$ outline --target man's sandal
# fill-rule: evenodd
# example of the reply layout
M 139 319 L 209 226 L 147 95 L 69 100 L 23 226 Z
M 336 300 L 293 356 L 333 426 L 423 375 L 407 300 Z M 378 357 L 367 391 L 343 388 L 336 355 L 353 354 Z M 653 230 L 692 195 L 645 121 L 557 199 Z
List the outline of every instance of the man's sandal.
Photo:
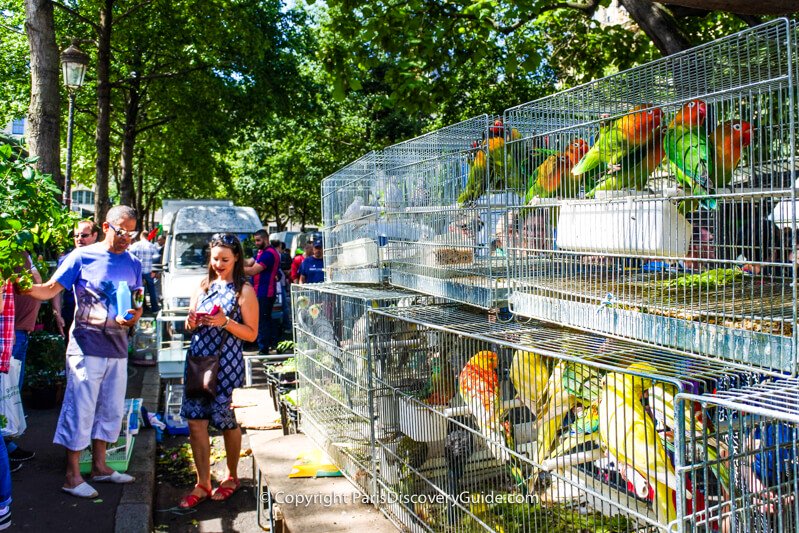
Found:
M 231 497 L 240 487 L 240 479 L 230 476 L 223 482 L 233 481 L 235 485 L 232 487 L 226 487 L 221 484 L 215 489 L 212 496 L 218 495 L 222 497 L 218 498 L 212 498 L 212 500 L 217 501 L 225 501 Z
M 197 483 L 194 488 L 198 488 L 205 492 L 205 496 L 197 496 L 191 493 L 183 497 L 178 505 L 182 509 L 190 509 L 196 507 L 200 503 L 208 499 L 212 496 L 212 492 L 211 487 L 205 487 Z

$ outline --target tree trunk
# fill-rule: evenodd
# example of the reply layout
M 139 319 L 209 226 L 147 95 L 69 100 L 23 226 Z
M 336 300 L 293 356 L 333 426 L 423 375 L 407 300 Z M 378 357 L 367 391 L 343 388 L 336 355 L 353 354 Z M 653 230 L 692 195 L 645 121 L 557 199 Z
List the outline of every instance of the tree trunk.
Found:
M 145 206 L 143 178 L 144 178 L 144 149 L 139 147 L 139 153 L 136 160 L 137 164 L 136 178 L 137 182 L 136 193 L 135 195 L 136 199 L 135 206 L 142 220 L 144 220 L 144 214 L 149 212 L 149 207 Z
M 140 106 L 139 80 L 135 79 L 132 83 L 126 100 L 125 123 L 122 142 L 120 164 L 120 203 L 123 205 L 134 206 L 137 204 L 135 195 L 136 195 L 133 176 L 133 167 L 134 153 L 137 131 L 136 129 L 137 125 Z
M 97 99 L 98 111 L 95 141 L 96 147 L 96 180 L 95 203 L 95 220 L 102 222 L 109 207 L 109 176 L 110 154 L 110 113 L 111 95 L 110 72 L 111 56 L 112 12 L 114 0 L 104 0 L 99 16 L 98 55 L 97 72 Z
M 36 167 L 43 173 L 52 175 L 57 184 L 63 189 L 63 179 L 60 172 L 60 99 L 59 88 L 60 76 L 59 53 L 56 43 L 52 0 L 25 0 L 26 29 L 30 50 L 31 94 L 26 137 L 30 155 L 39 157 Z
M 660 5 L 649 0 L 620 0 L 620 4 L 627 10 L 631 17 L 653 42 L 663 55 L 671 55 L 685 50 L 691 47 L 690 43 L 680 31 L 678 26 L 671 17 Z
M 714 10 L 730 12 L 737 14 L 760 15 L 782 15 L 799 12 L 799 0 L 742 0 L 669 0 L 665 3 L 706 10 Z M 652 3 L 650 0 L 646 2 Z

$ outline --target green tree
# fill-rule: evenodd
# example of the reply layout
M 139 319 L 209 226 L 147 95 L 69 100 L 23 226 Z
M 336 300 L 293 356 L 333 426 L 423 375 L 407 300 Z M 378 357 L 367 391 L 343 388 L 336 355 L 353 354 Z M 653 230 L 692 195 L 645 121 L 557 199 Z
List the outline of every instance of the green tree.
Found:
M 608 26 L 594 19 L 598 9 L 608 7 L 610 0 L 559 1 L 555 0 L 408 0 L 404 2 L 353 0 L 329 0 L 323 26 L 331 46 L 321 49 L 325 69 L 333 76 L 337 95 L 341 97 L 350 90 L 357 91 L 375 63 L 387 61 L 390 66 L 386 78 L 391 88 L 390 100 L 408 109 L 421 108 L 432 114 L 449 105 L 459 87 L 468 79 L 467 88 L 481 89 L 486 96 L 477 99 L 492 101 L 513 83 L 529 88 L 528 92 L 515 90 L 515 103 L 522 103 L 527 95 L 536 96 L 554 76 L 560 87 L 566 87 L 710 40 L 719 33 L 727 34 L 760 21 L 756 16 L 680 8 L 670 9 L 648 0 L 620 0 L 631 14 L 632 21 Z M 483 112 L 494 112 L 498 108 L 482 108 Z M 739 6 L 742 2 L 730 1 L 729 6 Z
M 0 190 L 4 191 L 5 196 L 0 208 L 0 282 L 11 280 L 17 282 L 23 289 L 31 283 L 30 274 L 24 270 L 18 274 L 15 270 L 24 264 L 24 256 L 26 252 L 33 254 L 37 246 L 48 246 L 58 249 L 63 249 L 68 233 L 74 222 L 72 215 L 59 202 L 59 189 L 51 177 L 38 171 L 35 167 L 36 159 L 27 157 L 21 146 L 13 144 L 5 140 L 0 140 Z

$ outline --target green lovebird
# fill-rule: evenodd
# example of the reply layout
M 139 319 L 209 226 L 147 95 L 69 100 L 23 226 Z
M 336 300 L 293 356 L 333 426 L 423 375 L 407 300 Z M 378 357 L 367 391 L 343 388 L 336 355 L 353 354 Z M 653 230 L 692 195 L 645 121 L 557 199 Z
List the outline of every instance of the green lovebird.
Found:
M 643 190 L 646 185 L 648 178 L 659 166 L 665 155 L 663 142 L 660 134 L 655 134 L 649 143 L 623 158 L 620 164 L 610 168 L 598 184 L 586 194 L 586 198 L 594 198 L 597 191 L 619 190 L 628 189 Z
M 751 125 L 744 121 L 730 121 L 719 125 L 707 136 L 696 128 L 677 136 L 665 143 L 669 166 L 679 185 L 694 196 L 706 196 L 712 194 L 717 189 L 723 188 L 730 184 L 733 173 L 741 161 L 744 149 L 751 143 Z M 716 209 L 717 202 L 715 198 L 707 198 L 700 200 L 687 200 L 680 203 L 679 210 L 683 213 L 688 213 L 698 208 L 700 204 L 708 209 Z
M 625 156 L 648 144 L 659 129 L 662 117 L 662 109 L 645 104 L 634 107 L 631 113 L 616 120 L 608 126 L 600 129 L 599 137 L 595 143 L 572 170 L 572 175 L 579 176 L 592 170 L 603 163 L 609 166 L 613 166 L 619 164 Z
M 692 100 L 684 105 L 674 117 L 668 127 L 664 136 L 664 149 L 669 162 L 669 168 L 674 173 L 678 183 L 690 191 L 697 190 L 694 194 L 707 194 L 708 158 L 707 136 L 702 129 L 705 122 L 707 109 L 705 102 L 701 100 Z

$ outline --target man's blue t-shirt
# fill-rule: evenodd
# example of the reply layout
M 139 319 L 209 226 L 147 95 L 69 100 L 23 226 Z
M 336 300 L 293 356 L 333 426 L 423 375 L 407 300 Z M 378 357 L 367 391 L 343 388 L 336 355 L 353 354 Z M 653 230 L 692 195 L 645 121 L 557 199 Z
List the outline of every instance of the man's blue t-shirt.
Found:
M 324 280 L 324 259 L 318 259 L 312 256 L 311 256 L 304 259 L 299 269 L 298 273 L 305 276 L 305 283 L 322 283 Z
M 126 358 L 128 354 L 128 328 L 120 325 L 115 320 L 117 314 L 126 310 L 116 310 L 117 300 L 116 293 L 120 281 L 126 281 L 132 292 L 141 288 L 141 263 L 136 257 L 126 251 L 120 254 L 111 253 L 103 242 L 78 248 L 66 256 L 52 278 L 66 288 L 74 287 L 76 307 L 75 318 L 71 329 L 67 355 L 82 355 L 115 358 Z

